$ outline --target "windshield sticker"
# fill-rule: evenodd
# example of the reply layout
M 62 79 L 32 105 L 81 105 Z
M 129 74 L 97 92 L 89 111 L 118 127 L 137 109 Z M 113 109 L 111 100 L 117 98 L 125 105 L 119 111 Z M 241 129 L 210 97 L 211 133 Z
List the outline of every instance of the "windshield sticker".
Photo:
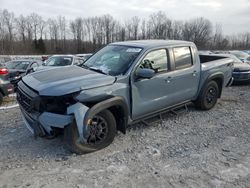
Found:
M 138 53 L 143 49 L 137 48 L 129 48 L 125 51 L 128 52 Z
M 65 60 L 71 60 L 71 58 L 62 58 Z

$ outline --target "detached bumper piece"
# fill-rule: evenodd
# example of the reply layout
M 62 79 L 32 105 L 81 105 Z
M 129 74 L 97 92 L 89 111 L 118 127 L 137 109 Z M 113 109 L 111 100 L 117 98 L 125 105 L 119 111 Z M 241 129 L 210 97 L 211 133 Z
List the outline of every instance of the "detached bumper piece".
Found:
M 42 137 L 47 135 L 46 134 L 46 133 L 43 127 L 34 119 L 22 110 L 22 117 L 24 122 L 26 126 L 35 137 L 38 136 Z

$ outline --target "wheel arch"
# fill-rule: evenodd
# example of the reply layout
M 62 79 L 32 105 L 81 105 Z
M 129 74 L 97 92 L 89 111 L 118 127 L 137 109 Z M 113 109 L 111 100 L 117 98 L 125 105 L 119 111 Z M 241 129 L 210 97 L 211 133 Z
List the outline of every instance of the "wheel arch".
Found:
M 87 112 L 84 118 L 84 122 L 86 126 L 88 124 L 88 120 L 93 118 L 94 115 L 106 109 L 110 111 L 114 116 L 116 120 L 116 125 L 118 126 L 115 128 L 125 134 L 128 121 L 128 114 L 129 114 L 127 105 L 125 101 L 122 97 L 116 96 L 111 98 L 110 98 L 100 102 L 92 106 Z
M 219 94 L 218 98 L 220 98 L 222 93 L 222 89 L 224 84 L 224 77 L 223 73 L 216 73 L 211 75 L 206 79 L 206 80 L 203 85 L 202 90 L 199 92 L 203 92 L 202 91 L 207 84 L 211 81 L 215 81 L 218 85 L 219 89 Z

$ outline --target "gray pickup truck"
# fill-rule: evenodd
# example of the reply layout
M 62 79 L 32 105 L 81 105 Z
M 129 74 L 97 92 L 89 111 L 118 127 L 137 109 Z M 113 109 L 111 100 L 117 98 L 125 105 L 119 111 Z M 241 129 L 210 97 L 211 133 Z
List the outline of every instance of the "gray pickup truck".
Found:
M 22 78 L 18 85 L 17 97 L 21 110 L 24 122 L 31 132 L 38 136 L 47 136 L 52 137 L 60 130 L 64 130 L 64 135 L 66 144 L 73 152 L 80 153 L 86 153 L 101 149 L 112 143 L 117 131 L 126 132 L 127 125 L 137 122 L 155 114 L 192 102 L 199 108 L 205 110 L 211 109 L 216 103 L 218 98 L 221 96 L 222 88 L 228 85 L 232 82 L 232 59 L 218 56 L 199 56 L 195 43 L 183 41 L 147 40 L 145 41 L 133 41 L 113 43 L 103 48 L 86 61 L 83 67 L 71 66 L 37 72 L 33 73 Z

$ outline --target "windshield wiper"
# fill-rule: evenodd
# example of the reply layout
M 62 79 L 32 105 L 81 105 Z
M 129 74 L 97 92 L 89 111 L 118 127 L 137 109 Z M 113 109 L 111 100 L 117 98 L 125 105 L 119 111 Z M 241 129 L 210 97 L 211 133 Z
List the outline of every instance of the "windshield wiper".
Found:
M 89 67 L 84 64 L 82 64 L 81 67 L 87 69 L 91 69 Z
M 88 69 L 102 74 L 108 75 L 108 74 L 104 72 L 100 69 L 92 68 L 93 67 L 88 67 Z

